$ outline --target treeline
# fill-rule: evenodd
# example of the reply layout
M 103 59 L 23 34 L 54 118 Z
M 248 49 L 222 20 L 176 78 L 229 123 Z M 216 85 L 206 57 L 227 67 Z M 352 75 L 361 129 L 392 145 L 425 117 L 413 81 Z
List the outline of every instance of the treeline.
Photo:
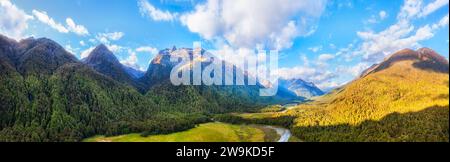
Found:
M 168 116 L 165 116 L 168 114 L 162 114 L 157 117 L 147 121 L 153 124 L 146 124 L 146 128 L 145 131 L 141 133 L 141 136 L 146 137 L 150 135 L 165 134 L 170 134 L 170 133 L 183 131 L 194 128 L 199 124 L 204 123 L 210 122 L 212 121 L 210 117 L 205 115 L 199 114 L 184 115 L 184 114 Z
M 217 121 L 229 123 L 234 124 L 257 124 L 266 125 L 281 126 L 286 128 L 290 128 L 292 125 L 294 121 L 295 117 L 289 116 L 284 116 L 269 118 L 254 118 L 248 119 L 250 118 L 245 118 L 232 114 L 222 114 L 218 115 L 214 115 L 214 120 Z
M 432 141 L 449 142 L 449 109 L 447 105 L 442 107 L 436 106 L 417 112 L 413 112 L 402 114 L 398 113 L 390 114 L 378 121 L 374 120 L 365 121 L 357 125 L 342 124 L 323 126 L 316 125 L 314 126 L 296 126 L 291 129 L 294 136 L 298 137 L 303 140 L 313 142 L 412 142 L 428 142 Z

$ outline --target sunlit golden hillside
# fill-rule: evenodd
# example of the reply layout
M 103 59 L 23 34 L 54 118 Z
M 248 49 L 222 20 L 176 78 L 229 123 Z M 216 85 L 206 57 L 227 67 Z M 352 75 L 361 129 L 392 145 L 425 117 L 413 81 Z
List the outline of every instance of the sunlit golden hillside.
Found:
M 344 87 L 318 99 L 314 102 L 302 105 L 286 113 L 297 117 L 293 126 L 293 134 L 305 141 L 445 141 L 449 142 L 449 66 L 447 60 L 430 49 L 423 48 L 417 51 L 409 50 L 402 50 L 392 55 L 380 64 L 373 67 L 367 71 L 360 77 Z

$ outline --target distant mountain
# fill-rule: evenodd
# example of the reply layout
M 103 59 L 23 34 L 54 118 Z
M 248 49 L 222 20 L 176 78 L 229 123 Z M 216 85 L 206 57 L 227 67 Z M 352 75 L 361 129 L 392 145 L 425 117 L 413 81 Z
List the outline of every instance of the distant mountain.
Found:
M 187 52 L 187 56 L 184 57 L 189 57 L 189 51 L 191 55 L 193 50 L 189 49 L 182 49 L 178 50 L 175 48 L 172 49 L 167 49 L 161 50 L 158 54 L 150 63 L 148 70 L 140 80 L 143 83 L 148 87 L 145 88 L 149 89 L 156 84 L 166 81 L 170 78 L 170 74 L 173 67 L 177 64 L 179 63 L 176 62 L 171 62 L 170 59 L 171 55 L 179 54 L 180 56 L 182 51 Z
M 259 89 L 264 88 L 260 83 L 256 85 L 230 86 L 187 86 L 177 87 L 178 91 L 185 91 L 179 89 L 190 88 L 203 98 L 208 101 L 216 103 L 221 107 L 233 108 L 237 103 L 233 101 L 239 101 L 239 104 L 256 106 L 262 104 L 282 102 L 286 102 L 294 99 L 301 100 L 304 98 L 298 97 L 291 92 L 280 90 L 276 96 L 270 97 L 259 97 Z M 158 94 L 165 93 L 163 92 L 174 88 L 170 81 L 170 75 L 172 68 L 180 62 L 170 62 L 171 55 L 172 56 L 196 58 L 195 62 L 203 67 L 210 65 L 213 61 L 206 61 L 199 56 L 201 54 L 206 55 L 207 51 L 203 49 L 177 48 L 161 50 L 158 55 L 152 60 L 148 70 L 144 76 L 139 80 L 147 85 L 147 89 L 154 92 L 158 92 Z M 245 72 L 235 66 L 233 69 L 233 73 L 244 73 L 243 75 L 247 80 L 249 76 Z M 183 94 L 177 95 L 173 98 L 184 98 Z M 234 79 L 237 75 L 233 75 Z M 225 73 L 225 75 L 231 75 L 226 73 Z M 224 83 L 223 79 L 222 83 Z
M 404 49 L 389 56 L 382 62 L 367 69 L 360 77 L 343 87 L 329 94 L 319 98 L 315 102 L 303 105 L 289 113 L 293 115 L 298 115 L 293 133 L 307 141 L 445 141 L 449 142 L 449 63 L 444 57 L 427 48 L 422 48 L 416 51 L 409 49 Z
M 288 80 L 282 79 L 279 80 L 279 85 L 282 87 L 287 89 L 293 92 L 298 96 L 309 98 L 317 96 L 320 96 L 324 94 L 325 93 L 312 83 L 311 82 L 307 82 L 301 79 L 290 79 Z
M 126 66 L 128 65 L 123 65 L 123 67 L 128 74 L 134 78 L 132 79 L 136 79 L 136 80 L 144 76 L 145 74 L 145 72 L 134 68 L 132 67 Z
M 143 85 L 137 81 L 135 76 L 133 76 L 130 70 L 130 68 L 127 68 L 119 62 L 119 61 L 115 56 L 105 45 L 101 44 L 102 45 L 98 45 L 93 51 L 92 50 L 88 57 L 83 60 L 84 63 L 90 66 L 100 73 L 112 78 L 113 79 L 122 83 L 128 84 L 133 86 L 140 90 L 144 89 L 143 88 Z

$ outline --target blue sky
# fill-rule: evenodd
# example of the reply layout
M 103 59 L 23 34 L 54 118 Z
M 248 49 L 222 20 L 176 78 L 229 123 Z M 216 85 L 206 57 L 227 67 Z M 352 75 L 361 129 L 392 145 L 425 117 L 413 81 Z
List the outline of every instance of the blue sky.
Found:
M 369 66 L 380 61 L 389 54 L 400 49 L 409 48 L 430 47 L 447 58 L 449 53 L 448 0 L 293 0 L 176 0 L 45 0 L 30 1 L 26 0 L 2 0 L 0 8 L 0 33 L 18 39 L 30 36 L 39 37 L 47 37 L 56 41 L 79 58 L 85 57 L 89 50 L 101 43 L 107 44 L 123 63 L 146 71 L 149 62 L 159 50 L 173 47 L 192 47 L 193 42 L 201 42 L 204 49 L 214 51 L 248 49 L 278 49 L 281 54 L 279 63 L 281 76 L 285 78 L 300 78 L 313 82 L 323 89 L 327 90 L 344 84 L 353 79 L 363 70 Z

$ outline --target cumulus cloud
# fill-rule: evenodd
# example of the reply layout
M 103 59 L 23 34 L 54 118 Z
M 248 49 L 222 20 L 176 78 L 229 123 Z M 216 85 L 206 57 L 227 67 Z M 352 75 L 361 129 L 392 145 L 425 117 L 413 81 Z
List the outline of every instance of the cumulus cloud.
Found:
M 360 76 L 363 71 L 367 69 L 371 66 L 371 64 L 367 62 L 361 62 L 355 65 L 341 68 L 338 69 L 338 70 L 340 73 L 349 74 L 353 77 L 357 77 Z
M 81 52 L 80 57 L 82 59 L 83 59 L 89 56 L 89 55 L 95 48 L 96 47 L 91 47 L 87 49 L 85 49 L 85 50 Z
M 361 45 L 358 51 L 355 51 L 355 53 L 362 55 L 365 61 L 378 62 L 388 55 L 402 49 L 407 48 L 417 48 L 421 46 L 420 41 L 428 40 L 433 37 L 435 32 L 439 29 L 443 27 L 448 25 L 448 14 L 445 16 L 438 22 L 434 24 L 428 24 L 417 28 L 413 25 L 411 21 L 417 18 L 421 13 L 423 7 L 422 1 L 414 0 L 406 0 L 404 4 L 401 8 L 400 12 L 397 17 L 397 23 L 388 27 L 388 28 L 379 32 L 370 31 L 358 32 L 357 33 L 358 36 L 362 41 Z
M 419 15 L 422 8 L 422 0 L 405 0 L 403 5 L 401 8 L 400 12 L 397 17 L 398 17 L 399 20 L 408 20 L 415 17 Z
M 33 18 L 33 16 L 27 14 L 22 10 L 18 8 L 12 3 L 8 0 L 3 0 L 1 1 L 0 2 L 0 33 L 4 34 L 10 37 L 12 37 L 16 39 L 19 39 L 24 36 L 22 35 L 24 31 L 28 28 L 28 20 L 34 19 Z
M 435 1 L 425 6 L 423 10 L 422 9 L 422 13 L 418 16 L 423 17 L 424 17 L 430 14 L 446 5 L 448 5 L 449 1 L 450 0 L 435 0 Z
M 177 13 L 172 13 L 168 11 L 163 11 L 158 9 L 147 1 L 148 0 L 139 0 L 138 3 L 138 5 L 141 15 L 146 16 L 147 16 L 153 20 L 156 21 L 172 21 L 176 19 L 177 17 Z
M 116 53 L 122 52 L 127 50 L 128 48 L 120 45 L 114 44 L 115 43 L 112 41 L 117 41 L 121 39 L 122 39 L 125 34 L 122 32 L 110 32 L 108 33 L 98 33 L 95 37 L 97 41 L 103 44 L 108 47 L 108 48 L 111 52 Z M 97 42 L 93 40 L 92 43 L 96 43 Z
M 123 52 L 121 51 L 125 50 L 129 48 L 121 46 L 120 45 L 112 44 L 105 44 L 111 52 L 116 53 Z
M 322 82 L 318 82 L 312 81 L 320 87 L 336 87 L 344 84 L 351 79 L 359 76 L 362 72 L 372 65 L 381 61 L 388 55 L 405 48 L 417 48 L 421 46 L 420 42 L 432 38 L 437 30 L 441 29 L 447 26 L 449 17 L 448 14 L 443 17 L 437 22 L 417 27 L 413 25 L 413 21 L 419 18 L 421 14 L 425 11 L 423 2 L 418 0 L 405 0 L 397 16 L 397 22 L 394 24 L 378 32 L 369 30 L 364 32 L 358 31 L 357 34 L 361 41 L 352 42 L 346 48 L 340 48 L 335 55 L 336 59 L 341 60 L 350 61 L 355 59 L 361 59 L 360 62 L 355 65 L 343 66 L 338 66 L 334 72 L 340 75 L 335 78 L 331 78 Z M 380 12 L 379 14 L 380 20 L 383 14 Z M 323 56 L 323 59 L 327 59 L 328 56 Z M 319 55 L 318 62 L 321 60 Z M 313 63 L 313 65 L 317 65 L 317 63 Z M 336 80 L 342 81 L 338 83 Z
M 436 0 L 424 6 L 423 4 L 423 0 L 405 0 L 404 4 L 401 9 L 401 11 L 398 16 L 399 19 L 410 19 L 420 17 L 425 17 L 443 7 L 447 5 L 448 5 L 449 1 L 447 0 Z
M 68 30 L 73 32 L 78 35 L 88 35 L 89 33 L 88 31 L 84 26 L 75 24 L 75 23 L 72 18 L 67 18 L 66 21 L 67 26 Z
M 158 49 L 153 47 L 147 46 L 142 46 L 135 49 L 136 52 L 144 52 L 152 54 L 156 54 L 158 53 Z
M 129 54 L 129 57 L 125 60 L 121 61 L 121 63 L 127 65 L 131 67 L 135 65 L 136 65 L 136 64 L 138 60 L 137 56 L 135 52 L 131 50 L 128 50 Z
M 128 58 L 127 58 L 124 60 L 120 61 L 121 63 L 122 64 L 129 67 L 136 69 L 136 70 L 145 71 L 145 69 L 141 67 L 138 63 L 138 58 L 135 50 L 134 52 L 132 49 L 128 49 L 128 54 L 129 54 Z
M 70 31 L 63 25 L 54 21 L 53 18 L 50 18 L 45 11 L 43 11 L 33 10 L 32 12 L 35 17 L 40 21 L 48 25 L 52 28 L 58 31 L 59 32 L 63 33 L 67 33 Z
M 442 18 L 438 23 L 434 24 L 433 25 L 433 29 L 436 29 L 444 27 L 448 25 L 449 23 L 449 14 L 448 14 Z
M 325 62 L 331 60 L 335 58 L 335 55 L 331 54 L 321 54 L 320 56 L 319 54 L 318 61 L 323 62 Z
M 66 26 L 65 26 L 61 23 L 56 22 L 53 18 L 52 18 L 44 11 L 33 10 L 32 12 L 35 17 L 41 22 L 48 25 L 59 32 L 63 33 L 67 33 L 71 32 L 81 36 L 85 36 L 90 34 L 89 33 L 87 29 L 83 26 L 82 25 L 78 25 L 74 22 L 72 18 L 66 18 Z
M 78 49 L 79 48 L 75 48 L 70 45 L 65 45 L 65 50 L 74 55 L 75 54 L 77 53 Z
M 121 39 L 125 34 L 122 32 L 112 32 L 108 33 L 99 33 L 96 35 L 96 39 L 100 42 L 106 44 L 108 44 L 112 41 L 116 41 Z
M 248 0 L 244 1 L 238 0 L 208 0 L 207 2 L 196 6 L 194 11 L 181 15 L 181 21 L 183 25 L 187 26 L 190 31 L 197 33 L 207 40 L 211 40 L 219 38 L 225 40 L 230 46 L 235 47 L 255 48 L 257 46 L 262 46 L 272 49 L 282 49 L 291 47 L 293 41 L 296 37 L 310 35 L 316 28 L 314 21 L 321 16 L 326 4 L 326 0 L 283 0 L 282 2 L 270 0 Z
M 282 50 L 291 47 L 295 38 L 303 36 L 308 36 L 315 32 L 317 27 L 315 24 L 325 8 L 327 0 L 282 0 L 282 2 L 271 0 L 248 0 L 244 1 L 236 0 L 208 0 L 204 3 L 196 5 L 195 10 L 181 15 L 180 20 L 183 25 L 187 27 L 190 31 L 198 34 L 205 39 L 213 42 L 217 50 L 210 50 L 214 55 L 229 62 L 239 66 L 242 60 L 258 60 L 255 50 L 271 49 L 269 50 Z M 327 77 L 316 75 L 313 78 L 311 74 L 310 79 L 319 80 Z M 280 71 L 283 77 L 289 69 L 287 68 Z M 258 71 L 254 73 L 265 73 L 262 71 Z M 309 70 L 302 70 L 305 72 Z M 325 75 L 332 75 L 328 73 Z

